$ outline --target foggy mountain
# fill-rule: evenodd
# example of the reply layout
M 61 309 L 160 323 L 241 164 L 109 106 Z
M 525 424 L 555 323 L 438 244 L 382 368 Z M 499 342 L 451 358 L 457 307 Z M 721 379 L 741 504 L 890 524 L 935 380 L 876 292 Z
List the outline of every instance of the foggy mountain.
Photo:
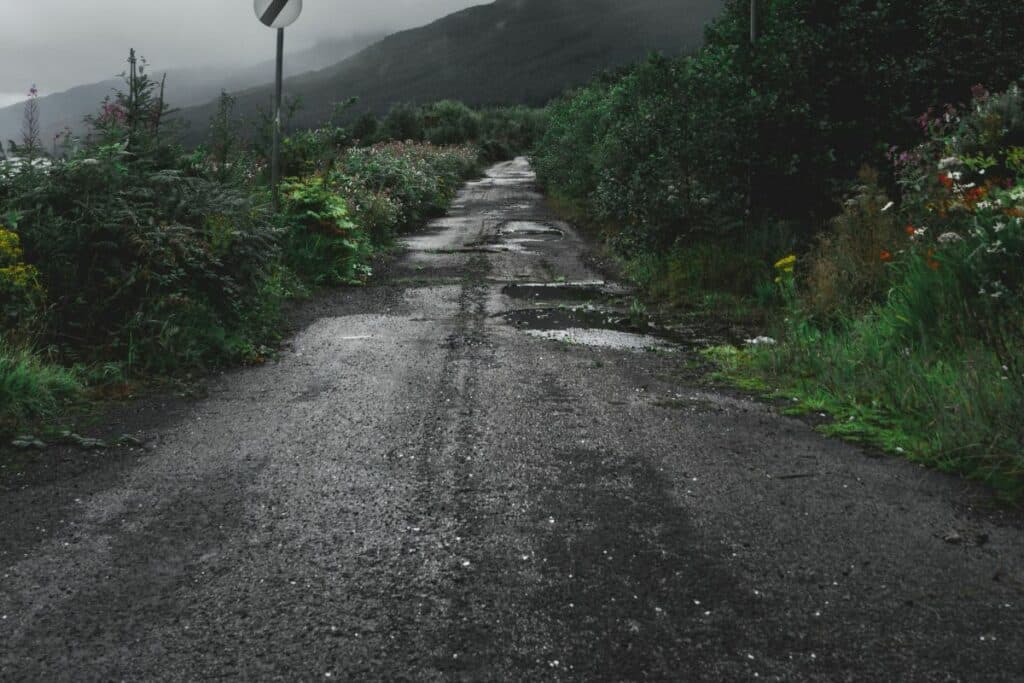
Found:
M 567 88 L 584 83 L 598 72 L 637 60 L 653 49 L 675 55 L 701 46 L 704 26 L 723 9 L 724 0 L 498 0 L 494 3 L 462 10 L 423 27 L 397 33 L 334 66 L 286 80 L 285 96 L 301 97 L 303 105 L 293 124 L 304 127 L 317 126 L 331 115 L 333 104 L 355 95 L 360 99 L 355 111 L 385 113 L 395 102 L 427 102 L 450 97 L 474 105 L 522 103 L 541 106 Z M 272 102 L 272 88 L 267 86 L 238 93 L 238 112 L 249 115 Z M 212 103 L 180 113 L 191 126 L 191 142 L 201 140 L 216 104 Z

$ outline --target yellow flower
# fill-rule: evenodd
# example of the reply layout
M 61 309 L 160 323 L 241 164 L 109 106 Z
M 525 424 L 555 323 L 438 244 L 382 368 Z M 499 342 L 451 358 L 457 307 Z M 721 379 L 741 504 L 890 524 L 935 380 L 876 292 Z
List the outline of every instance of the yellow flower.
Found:
M 775 263 L 774 268 L 785 273 L 793 273 L 798 258 L 794 255 L 789 255 Z
M 30 265 L 20 263 L 8 267 L 0 268 L 0 283 L 6 283 L 18 289 L 30 290 L 34 290 L 39 288 L 38 280 L 39 274 L 36 268 Z
M 5 265 L 12 265 L 17 263 L 21 260 L 23 253 L 20 244 L 20 239 L 17 233 L 0 226 L 0 264 Z

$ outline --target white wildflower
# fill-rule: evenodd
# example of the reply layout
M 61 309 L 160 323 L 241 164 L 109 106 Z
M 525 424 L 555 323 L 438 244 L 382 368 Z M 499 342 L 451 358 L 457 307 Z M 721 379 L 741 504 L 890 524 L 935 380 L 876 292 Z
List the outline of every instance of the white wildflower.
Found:
M 891 201 L 884 206 L 880 211 L 884 213 L 887 212 L 895 206 L 895 202 Z
M 962 241 L 962 237 L 958 234 L 954 232 L 947 232 L 938 237 L 938 242 L 941 244 L 950 244 Z
M 948 157 L 940 160 L 938 167 L 941 171 L 955 165 L 959 164 L 959 159 L 956 157 Z

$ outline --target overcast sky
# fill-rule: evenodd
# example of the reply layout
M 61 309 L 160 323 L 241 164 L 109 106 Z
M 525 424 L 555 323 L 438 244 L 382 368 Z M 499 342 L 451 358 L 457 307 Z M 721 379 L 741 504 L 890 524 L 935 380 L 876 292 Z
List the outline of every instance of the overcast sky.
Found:
M 273 30 L 263 27 L 254 16 L 252 0 L 0 0 L 0 20 L 4 25 L 0 48 L 0 105 L 13 103 L 35 82 L 43 95 L 81 84 L 99 81 L 122 72 L 128 48 L 135 47 L 155 68 L 233 64 L 251 64 L 273 58 L 274 43 Z M 417 26 L 468 6 L 487 3 L 491 0 L 304 0 L 304 14 L 288 33 L 289 48 L 307 47 L 319 40 L 373 31 L 395 30 Z

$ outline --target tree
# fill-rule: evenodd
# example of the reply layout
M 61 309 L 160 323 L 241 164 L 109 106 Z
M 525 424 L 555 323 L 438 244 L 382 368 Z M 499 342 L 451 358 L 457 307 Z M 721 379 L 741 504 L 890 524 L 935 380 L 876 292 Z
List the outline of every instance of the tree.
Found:
M 19 150 L 29 164 L 41 154 L 42 150 L 38 100 L 39 92 L 34 83 L 28 92 L 28 96 L 24 108 L 22 131 L 22 143 Z

